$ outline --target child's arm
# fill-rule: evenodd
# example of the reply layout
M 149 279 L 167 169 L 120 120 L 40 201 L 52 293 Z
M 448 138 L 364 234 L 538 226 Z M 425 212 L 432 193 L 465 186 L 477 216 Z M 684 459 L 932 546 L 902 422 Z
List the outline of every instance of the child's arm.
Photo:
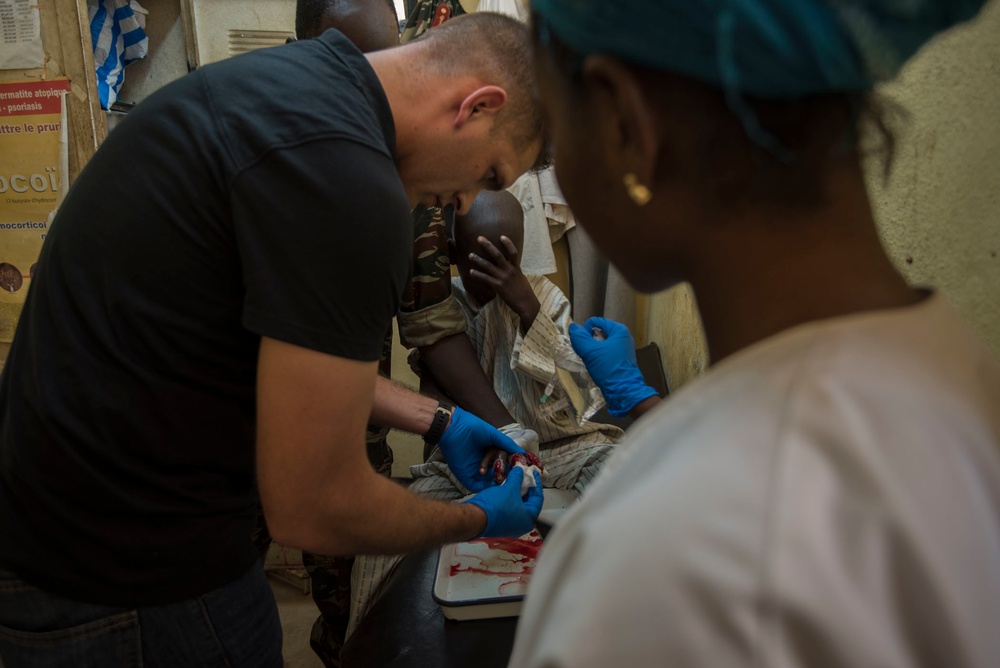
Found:
M 421 358 L 418 350 L 413 350 L 408 361 L 411 369 L 419 380 L 419 386 L 418 390 L 420 394 L 440 400 L 445 400 L 454 403 L 458 403 L 443 390 L 431 371 Z
M 507 236 L 502 236 L 500 240 L 503 248 L 499 249 L 482 236 L 477 240 L 483 250 L 483 256 L 474 255 L 472 259 L 477 268 L 470 271 L 476 278 L 488 284 L 505 303 L 519 316 L 521 333 L 526 334 L 531 327 L 540 309 L 540 303 L 519 265 L 519 254 L 513 242 Z

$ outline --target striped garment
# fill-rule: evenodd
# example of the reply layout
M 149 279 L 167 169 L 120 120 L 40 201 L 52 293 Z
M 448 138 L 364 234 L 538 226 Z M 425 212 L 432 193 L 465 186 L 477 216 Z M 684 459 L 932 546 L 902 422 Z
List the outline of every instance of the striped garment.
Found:
M 487 377 L 491 379 L 496 393 L 512 416 L 524 427 L 535 430 L 539 435 L 541 459 L 544 465 L 543 486 L 571 491 L 579 496 L 593 479 L 624 435 L 622 430 L 612 425 L 585 422 L 581 427 L 567 410 L 554 413 L 544 411 L 539 400 L 555 372 L 552 350 L 560 343 L 569 344 L 566 332 L 571 321 L 570 304 L 559 288 L 542 276 L 526 276 L 540 303 L 540 310 L 527 334 L 521 335 L 519 318 L 501 299 L 495 299 L 477 311 L 458 278 L 452 279 L 452 293 L 466 314 L 467 329 Z M 358 556 L 352 574 L 351 620 L 347 632 L 348 638 L 376 600 L 383 585 L 402 556 Z M 440 500 L 460 500 L 471 494 L 450 471 L 439 448 L 435 448 L 427 462 L 409 468 L 414 479 L 408 489 L 419 495 Z M 559 399 L 558 388 L 552 399 Z
M 132 62 L 145 56 L 148 50 L 148 38 L 143 28 L 145 10 L 134 0 L 88 0 L 88 12 L 101 108 L 109 109 L 116 100 L 124 78 L 124 68 Z

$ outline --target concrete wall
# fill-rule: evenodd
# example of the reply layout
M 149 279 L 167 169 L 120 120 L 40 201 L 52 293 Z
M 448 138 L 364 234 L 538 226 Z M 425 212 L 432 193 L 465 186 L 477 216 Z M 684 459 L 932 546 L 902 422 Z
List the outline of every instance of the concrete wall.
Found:
M 974 23 L 942 35 L 908 64 L 897 81 L 882 88 L 885 95 L 902 106 L 910 115 L 900 126 L 898 148 L 889 182 L 885 185 L 874 169 L 869 180 L 874 208 L 889 255 L 911 283 L 936 286 L 950 298 L 1000 358 L 1000 152 L 1000 3 L 994 1 Z
M 880 92 L 907 111 L 907 117 L 895 120 L 892 126 L 898 142 L 891 176 L 884 182 L 879 165 L 871 165 L 868 179 L 873 205 L 887 252 L 911 284 L 935 286 L 948 296 L 1000 359 L 1000 161 L 1000 5 L 995 0 L 975 22 L 955 29 L 932 41 L 909 63 L 896 81 L 881 88 Z M 704 339 L 690 289 L 686 285 L 649 297 L 644 339 L 660 344 L 671 389 L 676 389 L 703 372 L 708 362 Z
M 187 73 L 186 47 L 179 0 L 140 0 L 140 4 L 147 10 L 145 30 L 149 38 L 149 50 L 146 57 L 133 63 L 126 67 L 124 79 L 119 94 L 119 101 L 134 103 L 139 102 L 155 90 Z

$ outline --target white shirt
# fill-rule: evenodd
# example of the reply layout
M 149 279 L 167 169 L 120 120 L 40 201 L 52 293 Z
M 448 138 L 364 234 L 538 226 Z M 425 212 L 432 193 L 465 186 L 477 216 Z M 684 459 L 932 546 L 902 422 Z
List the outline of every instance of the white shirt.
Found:
M 798 327 L 755 345 L 725 360 L 638 423 L 581 500 L 548 538 L 532 580 L 510 663 L 513 667 L 654 666 L 906 667 L 997 668 L 1000 656 L 1000 366 L 942 297 L 935 294 L 914 307 L 861 314 Z

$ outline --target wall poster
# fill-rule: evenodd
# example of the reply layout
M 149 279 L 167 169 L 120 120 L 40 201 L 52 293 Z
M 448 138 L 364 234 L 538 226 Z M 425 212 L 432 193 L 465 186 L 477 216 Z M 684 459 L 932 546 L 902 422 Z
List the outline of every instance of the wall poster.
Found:
M 69 79 L 56 79 L 45 81 L 36 80 L 9 82 L 0 82 L 0 342 L 10 342 L 28 290 L 42 244 L 52 217 L 66 189 L 67 167 L 67 151 L 64 96 L 69 90 Z

